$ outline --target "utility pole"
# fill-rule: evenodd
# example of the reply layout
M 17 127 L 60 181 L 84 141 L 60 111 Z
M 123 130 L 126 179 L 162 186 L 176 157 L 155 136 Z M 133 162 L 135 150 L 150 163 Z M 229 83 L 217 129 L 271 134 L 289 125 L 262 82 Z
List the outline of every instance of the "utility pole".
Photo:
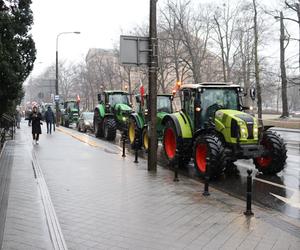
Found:
M 287 79 L 286 75 L 285 58 L 285 47 L 284 43 L 285 39 L 285 35 L 283 19 L 283 14 L 281 10 L 280 15 L 280 64 L 281 74 L 282 94 L 282 113 L 281 117 L 288 117 L 289 115 L 287 97 Z
M 148 104 L 150 117 L 149 128 L 149 140 L 148 163 L 148 171 L 157 171 L 157 131 L 156 127 L 157 95 L 157 69 L 158 65 L 157 50 L 157 33 L 156 12 L 156 8 L 157 0 L 150 0 L 150 14 L 149 37 L 149 94 L 149 100 Z

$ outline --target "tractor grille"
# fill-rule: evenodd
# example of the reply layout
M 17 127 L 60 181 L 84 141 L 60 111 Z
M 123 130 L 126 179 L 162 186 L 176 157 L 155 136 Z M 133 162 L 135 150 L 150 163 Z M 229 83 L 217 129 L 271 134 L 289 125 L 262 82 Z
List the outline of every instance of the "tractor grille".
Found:
M 248 139 L 254 139 L 253 131 L 254 123 L 254 119 L 250 116 L 242 114 L 238 115 L 235 116 L 238 117 L 246 122 L 248 133 Z
M 239 127 L 236 120 L 234 119 L 232 119 L 231 122 L 231 137 L 236 138 L 238 137 L 240 127 L 239 129 Z
M 251 123 L 253 124 L 247 124 L 248 135 L 248 139 L 254 139 L 253 130 L 253 125 L 255 124 Z

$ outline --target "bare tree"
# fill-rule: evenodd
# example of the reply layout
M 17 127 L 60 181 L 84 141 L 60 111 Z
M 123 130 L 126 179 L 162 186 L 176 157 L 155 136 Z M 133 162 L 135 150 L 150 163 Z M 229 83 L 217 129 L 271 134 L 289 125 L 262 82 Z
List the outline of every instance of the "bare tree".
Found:
M 285 7 L 289 10 L 296 14 L 297 18 L 288 17 L 284 17 L 284 19 L 289 20 L 298 24 L 298 30 L 299 34 L 298 41 L 299 46 L 298 51 L 299 55 L 298 53 L 299 72 L 300 70 L 300 0 L 285 0 L 284 3 L 285 3 Z
M 202 81 L 202 74 L 201 70 L 205 59 L 207 55 L 207 49 L 209 37 L 212 27 L 210 14 L 211 12 L 206 10 L 203 6 L 199 7 L 199 11 L 194 12 L 190 1 L 177 2 L 175 3 L 169 1 L 167 4 L 168 7 L 176 19 L 179 29 L 182 42 L 185 47 L 186 51 L 186 57 L 185 61 L 193 73 L 194 82 L 198 83 Z
M 258 55 L 258 42 L 259 38 L 258 34 L 257 13 L 257 7 L 256 0 L 253 0 L 253 6 L 254 14 L 253 18 L 254 28 L 254 50 L 255 70 L 255 78 L 256 86 L 257 98 L 258 118 L 261 119 L 262 117 L 262 103 L 261 94 L 260 75 L 260 69 Z
M 284 118 L 289 116 L 288 104 L 287 93 L 287 80 L 285 62 L 285 50 L 287 45 L 284 44 L 286 39 L 285 34 L 285 29 L 283 19 L 283 14 L 281 10 L 280 15 L 280 66 L 281 72 L 282 92 L 282 113 L 281 117 Z
M 224 82 L 231 81 L 231 72 L 233 67 L 235 63 L 235 59 L 237 55 L 238 51 L 238 46 L 234 46 L 234 40 L 236 39 L 237 21 L 238 15 L 240 11 L 240 7 L 241 6 L 237 5 L 233 8 L 232 8 L 228 0 L 227 4 L 223 4 L 222 9 L 218 7 L 214 15 L 214 20 L 216 24 L 215 31 L 217 35 L 217 42 L 220 47 L 220 52 L 222 61 L 223 77 Z

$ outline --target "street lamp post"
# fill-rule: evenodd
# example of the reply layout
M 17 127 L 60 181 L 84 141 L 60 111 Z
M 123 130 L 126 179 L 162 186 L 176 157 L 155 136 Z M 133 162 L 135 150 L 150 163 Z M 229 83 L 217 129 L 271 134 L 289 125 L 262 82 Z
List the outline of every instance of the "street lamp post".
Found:
M 67 34 L 80 34 L 80 32 L 76 31 L 72 32 L 62 32 L 57 35 L 56 40 L 56 74 L 55 89 L 55 93 L 57 97 L 59 95 L 58 80 L 58 40 L 60 35 Z M 55 100 L 56 104 L 56 125 L 59 126 L 59 100 Z

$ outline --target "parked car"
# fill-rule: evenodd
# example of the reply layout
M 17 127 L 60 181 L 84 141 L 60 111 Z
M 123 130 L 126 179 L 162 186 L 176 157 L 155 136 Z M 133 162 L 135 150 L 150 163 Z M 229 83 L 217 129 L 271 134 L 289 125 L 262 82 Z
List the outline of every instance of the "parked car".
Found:
M 78 131 L 81 131 L 86 132 L 88 130 L 92 131 L 93 129 L 93 119 L 94 113 L 92 112 L 82 112 L 79 118 L 77 123 L 77 127 Z

